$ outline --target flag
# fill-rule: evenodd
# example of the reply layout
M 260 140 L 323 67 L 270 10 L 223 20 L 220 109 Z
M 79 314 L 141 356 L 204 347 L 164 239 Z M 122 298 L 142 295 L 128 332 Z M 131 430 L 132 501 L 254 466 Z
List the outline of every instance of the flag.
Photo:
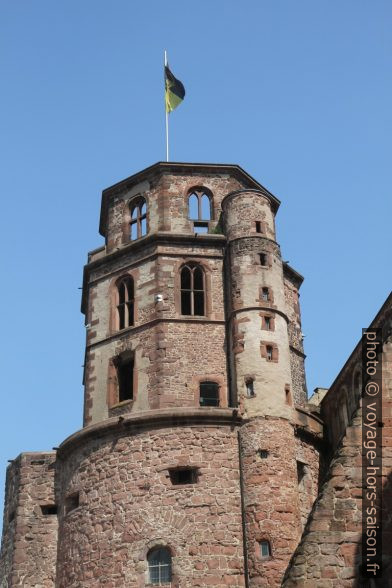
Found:
M 166 112 L 169 113 L 175 109 L 183 100 L 185 95 L 185 89 L 182 83 L 177 79 L 174 76 L 167 65 L 165 65 L 165 94 Z

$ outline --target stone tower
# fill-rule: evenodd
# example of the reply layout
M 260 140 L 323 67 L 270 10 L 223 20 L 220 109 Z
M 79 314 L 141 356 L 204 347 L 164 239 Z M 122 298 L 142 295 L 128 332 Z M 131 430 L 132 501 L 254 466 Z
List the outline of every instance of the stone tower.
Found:
M 237 165 L 158 163 L 103 191 L 100 227 L 106 245 L 90 253 L 84 272 L 82 310 L 86 318 L 84 427 L 63 442 L 55 454 L 23 454 L 9 467 L 2 558 L 3 574 L 13 586 L 96 586 L 135 587 L 165 585 L 181 588 L 197 586 L 279 586 L 317 493 L 321 420 L 308 412 L 298 292 L 303 277 L 282 260 L 275 230 L 275 216 L 280 203 L 273 195 Z M 51 540 L 27 552 L 23 529 L 32 525 L 39 540 L 49 528 Z M 45 487 L 45 496 L 39 491 L 31 501 L 10 499 L 30 484 L 36 492 L 37 478 Z M 56 524 L 46 522 L 50 512 L 57 512 Z

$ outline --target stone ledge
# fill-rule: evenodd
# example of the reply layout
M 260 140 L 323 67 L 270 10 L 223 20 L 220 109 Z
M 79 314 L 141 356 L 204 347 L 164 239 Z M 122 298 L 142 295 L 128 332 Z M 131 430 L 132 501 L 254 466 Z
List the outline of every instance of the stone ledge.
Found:
M 206 426 L 240 426 L 243 421 L 236 408 L 189 408 L 171 409 L 157 409 L 109 418 L 105 420 L 86 427 L 73 434 L 64 440 L 59 447 L 57 455 L 60 460 L 77 447 L 84 444 L 87 440 L 100 438 L 112 433 L 127 432 L 132 433 L 161 428 L 182 426 L 182 427 L 199 425 Z
M 321 418 L 303 408 L 296 406 L 295 409 L 295 416 L 294 425 L 296 429 L 299 433 L 302 432 L 312 437 L 318 441 L 323 441 L 323 422 Z

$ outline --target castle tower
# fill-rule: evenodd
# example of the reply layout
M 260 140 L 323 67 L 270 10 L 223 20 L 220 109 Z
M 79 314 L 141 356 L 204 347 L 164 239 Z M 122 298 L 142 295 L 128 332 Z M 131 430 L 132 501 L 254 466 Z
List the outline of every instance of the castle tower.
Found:
M 298 293 L 303 278 L 282 260 L 275 233 L 275 217 L 279 200 L 237 165 L 158 163 L 103 191 L 100 227 L 106 245 L 89 253 L 84 272 L 82 307 L 86 320 L 84 427 L 63 442 L 56 454 L 55 499 L 58 516 L 57 561 L 55 565 L 56 587 L 94 586 L 103 581 L 109 586 L 138 587 L 169 583 L 172 587 L 213 586 L 278 586 L 300 536 L 303 525 L 317 492 L 320 420 L 306 411 L 306 391 Z M 5 530 L 7 553 L 12 553 L 12 528 Z M 40 565 L 29 560 L 15 577 L 26 577 L 25 567 Z
M 290 322 L 286 293 L 289 287 L 295 288 L 289 274 L 295 273 L 283 263 L 275 232 L 275 214 L 279 204 L 268 191 L 251 189 L 232 192 L 225 197 L 222 203 L 225 232 L 227 238 L 226 261 L 226 278 L 228 294 L 228 316 L 231 345 L 230 357 L 233 380 L 233 393 L 246 420 L 240 432 L 248 561 L 250 576 L 250 586 L 273 585 L 276 569 L 280 565 L 285 569 L 287 558 L 296 546 L 302 531 L 298 482 L 297 461 L 298 448 L 292 425 L 296 418 L 293 400 L 293 381 L 290 357 L 295 351 L 290 348 L 289 331 Z M 306 403 L 305 387 L 303 381 L 300 390 L 296 389 L 296 395 L 301 404 Z M 275 553 L 273 564 L 265 557 L 271 552 Z

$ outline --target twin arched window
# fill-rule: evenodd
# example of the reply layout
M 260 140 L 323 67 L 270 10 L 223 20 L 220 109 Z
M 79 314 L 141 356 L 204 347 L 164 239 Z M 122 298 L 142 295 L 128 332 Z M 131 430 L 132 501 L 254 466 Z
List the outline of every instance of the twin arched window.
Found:
M 196 264 L 186 264 L 181 270 L 181 274 L 180 278 L 181 282 L 181 315 L 200 316 L 205 316 L 205 276 L 201 267 Z
M 146 235 L 147 233 L 147 204 L 144 198 L 140 197 L 131 203 L 131 211 L 130 234 L 130 239 L 135 240 Z
M 124 276 L 117 284 L 117 319 L 118 329 L 120 330 L 133 325 L 134 323 L 134 282 L 132 276 Z
M 170 550 L 165 547 L 158 547 L 150 550 L 147 556 L 148 568 L 148 580 L 150 584 L 159 585 L 170 583 L 172 578 L 172 559 Z
M 193 221 L 194 231 L 196 233 L 208 233 L 209 222 L 212 218 L 211 207 L 211 197 L 202 189 L 194 189 L 189 196 L 188 201 L 189 215 L 189 219 Z
M 203 269 L 198 265 L 194 263 L 190 263 L 182 267 L 180 274 L 181 302 L 181 314 L 187 316 L 205 316 L 206 312 L 205 306 L 205 275 Z M 135 319 L 135 291 L 133 278 L 129 275 L 119 278 L 116 284 L 116 329 L 121 330 L 134 325 Z

